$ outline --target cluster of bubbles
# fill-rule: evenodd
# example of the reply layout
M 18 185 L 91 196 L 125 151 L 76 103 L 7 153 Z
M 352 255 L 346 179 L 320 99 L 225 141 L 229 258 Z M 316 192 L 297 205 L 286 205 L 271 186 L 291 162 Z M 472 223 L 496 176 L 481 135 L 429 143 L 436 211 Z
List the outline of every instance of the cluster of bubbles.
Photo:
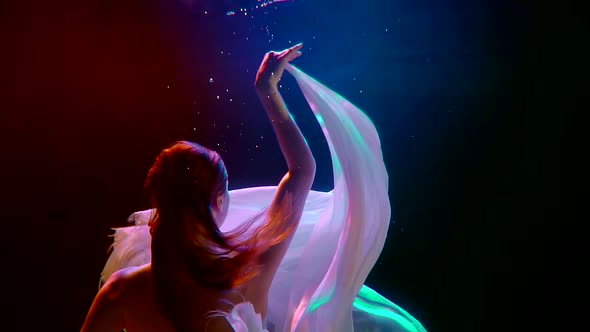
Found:
M 266 37 L 270 48 L 276 47 L 272 43 L 277 39 L 285 41 L 288 45 L 280 45 L 286 47 L 291 46 L 293 42 L 289 36 L 275 35 L 273 27 L 277 24 L 277 16 L 292 5 L 297 4 L 296 0 L 211 0 L 199 2 L 203 6 L 195 12 L 213 18 L 221 18 L 221 22 L 237 21 L 247 25 L 246 29 L 235 29 L 223 31 L 228 34 L 223 38 L 224 42 L 216 52 L 227 61 L 234 64 L 238 63 L 241 74 L 251 78 L 256 71 L 259 62 L 246 63 L 234 54 L 240 51 L 234 48 L 234 41 L 240 40 L 245 41 L 253 40 L 260 41 Z M 201 78 L 208 83 L 207 99 L 211 98 L 207 105 L 215 105 L 211 107 L 233 108 L 238 107 L 259 107 L 260 105 L 249 105 L 246 95 L 237 93 L 228 84 L 223 76 L 211 71 L 208 76 Z M 219 139 L 216 148 L 219 152 L 227 153 L 230 145 L 227 141 L 234 133 L 245 139 L 245 131 L 244 122 L 239 125 L 234 123 L 231 127 L 227 124 L 220 126 L 213 124 L 213 128 L 219 131 Z M 356 38 L 369 38 L 373 33 L 388 34 L 400 23 L 400 18 L 393 18 L 378 29 L 381 31 L 361 30 L 356 32 Z M 372 90 L 363 88 L 364 79 L 355 72 L 351 71 L 349 84 L 356 87 L 357 98 L 368 98 Z M 247 148 L 250 160 L 254 160 L 257 154 L 266 146 L 262 136 L 253 139 Z M 201 101 L 195 101 L 195 123 L 204 123 L 198 118 L 201 114 Z M 305 51 L 312 51 L 311 45 L 316 45 L 322 37 L 312 34 L 310 43 L 305 46 Z M 291 90 L 288 85 L 280 85 L 279 89 L 287 93 Z M 416 134 L 410 133 L 409 138 L 414 139 Z M 197 135 L 197 127 L 193 127 L 193 132 Z M 406 47 L 405 42 L 401 42 L 401 46 Z M 225 15 L 233 17 L 226 20 Z M 243 41 L 239 45 L 243 48 Z M 241 17 L 247 20 L 242 22 Z
M 256 2 L 248 6 L 240 6 L 235 10 L 231 10 L 226 13 L 227 16 L 231 16 L 236 15 L 236 11 L 245 16 L 249 15 L 248 14 L 248 11 L 258 10 L 259 9 L 263 9 L 273 4 L 283 2 L 290 2 L 294 0 L 256 0 Z

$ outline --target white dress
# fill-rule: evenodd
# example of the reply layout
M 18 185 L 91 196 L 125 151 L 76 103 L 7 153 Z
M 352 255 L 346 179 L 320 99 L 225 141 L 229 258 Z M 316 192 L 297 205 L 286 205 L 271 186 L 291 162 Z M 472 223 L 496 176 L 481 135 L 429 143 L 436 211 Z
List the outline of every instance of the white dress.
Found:
M 292 332 L 413 331 L 426 331 L 419 322 L 404 310 L 363 284 L 381 252 L 386 238 L 391 215 L 391 209 L 388 194 L 388 176 L 383 160 L 379 137 L 373 124 L 362 111 L 340 96 L 293 66 L 288 64 L 287 70 L 295 77 L 320 125 L 329 145 L 334 172 L 334 189 L 329 192 L 310 191 L 302 217 L 291 244 L 277 271 L 270 289 L 266 325 L 249 302 L 239 303 L 225 316 L 236 332 L 266 332 L 265 325 L 272 326 L 272 331 Z M 152 211 L 146 210 L 133 213 L 128 220 L 135 225 L 116 229 L 112 252 L 102 273 L 102 281 L 106 280 L 114 272 L 124 267 L 144 265 L 150 261 L 150 236 L 147 222 Z M 221 230 L 226 231 L 249 219 L 262 209 L 269 206 L 276 190 L 274 186 L 248 188 L 230 191 L 230 205 L 227 218 Z

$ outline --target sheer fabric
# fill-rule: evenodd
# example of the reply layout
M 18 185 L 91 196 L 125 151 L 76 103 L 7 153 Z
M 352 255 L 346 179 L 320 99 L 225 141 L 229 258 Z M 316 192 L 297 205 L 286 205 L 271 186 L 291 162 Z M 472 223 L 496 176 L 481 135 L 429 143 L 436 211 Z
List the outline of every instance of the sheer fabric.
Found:
M 388 175 L 384 164 L 379 137 L 373 124 L 362 111 L 336 93 L 293 66 L 288 64 L 286 70 L 294 76 L 322 129 L 330 149 L 334 178 L 334 189 L 328 192 L 311 191 L 308 196 L 302 218 L 289 248 L 273 280 L 270 291 L 266 322 L 272 331 L 296 332 L 399 331 L 426 331 L 418 321 L 398 306 L 363 284 L 381 252 L 385 241 L 391 216 L 391 210 L 388 194 Z M 135 225 L 116 229 L 113 249 L 102 274 L 103 281 L 118 269 L 150 262 L 150 236 L 147 224 L 152 210 L 133 213 L 128 220 Z M 221 230 L 228 231 L 247 220 L 269 205 L 276 190 L 274 186 L 241 189 L 230 191 L 231 202 L 227 218 Z M 265 332 L 260 319 L 249 303 L 237 304 L 226 317 L 236 331 Z

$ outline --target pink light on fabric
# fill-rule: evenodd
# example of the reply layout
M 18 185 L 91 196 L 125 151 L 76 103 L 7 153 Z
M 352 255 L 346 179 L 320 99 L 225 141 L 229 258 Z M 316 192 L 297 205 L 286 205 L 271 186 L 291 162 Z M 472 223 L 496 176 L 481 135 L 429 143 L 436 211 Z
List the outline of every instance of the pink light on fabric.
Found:
M 330 149 L 334 178 L 334 189 L 328 192 L 310 191 L 303 214 L 290 246 L 277 271 L 270 288 L 266 323 L 273 331 L 294 332 L 353 332 L 353 323 L 358 331 L 372 331 L 376 326 L 382 331 L 426 331 L 413 317 L 363 284 L 378 258 L 385 242 L 391 215 L 391 209 L 388 194 L 388 175 L 384 164 L 379 137 L 373 124 L 363 112 L 345 99 L 293 66 L 289 64 L 285 69 L 294 76 L 322 129 Z M 102 274 L 103 281 L 120 268 L 148 263 L 150 259 L 149 232 L 145 231 L 151 210 L 133 213 L 129 220 L 137 225 L 116 230 L 114 248 Z M 231 202 L 227 218 L 220 230 L 228 231 L 249 219 L 271 203 L 277 187 L 268 186 L 230 190 Z M 360 305 L 353 307 L 355 300 L 359 303 L 375 303 L 375 307 L 370 310 L 359 309 Z M 397 320 L 388 320 L 372 312 L 394 313 Z M 353 320 L 353 311 L 362 312 L 364 325 Z M 243 323 L 235 327 L 242 332 Z

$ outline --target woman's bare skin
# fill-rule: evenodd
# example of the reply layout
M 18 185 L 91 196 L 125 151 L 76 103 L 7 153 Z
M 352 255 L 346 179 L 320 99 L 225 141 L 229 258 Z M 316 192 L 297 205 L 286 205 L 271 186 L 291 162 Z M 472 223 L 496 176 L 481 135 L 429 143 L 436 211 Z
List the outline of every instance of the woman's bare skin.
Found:
M 297 226 L 303 212 L 305 201 L 310 190 L 315 176 L 315 161 L 298 127 L 291 117 L 279 92 L 277 86 L 287 63 L 300 56 L 301 44 L 280 52 L 270 52 L 266 54 L 258 73 L 255 84 L 257 93 L 271 122 L 289 169 L 279 184 L 267 214 L 275 216 L 285 216 L 279 220 L 287 226 Z M 173 331 L 172 326 L 158 308 L 155 296 L 151 264 L 123 269 L 112 275 L 96 296 L 82 329 L 83 332 L 96 331 L 104 332 L 108 331 L 119 332 L 123 327 L 128 332 Z M 259 274 L 236 289 L 224 292 L 205 288 L 197 284 L 180 266 L 176 269 L 171 269 L 175 274 L 176 285 L 186 292 L 187 301 L 181 305 L 194 317 L 193 326 L 199 326 L 198 331 L 225 332 L 234 331 L 224 317 L 210 317 L 213 312 L 221 310 L 229 313 L 233 305 L 246 301 L 251 303 L 264 320 L 267 310 L 269 288 L 277 269 L 288 248 L 294 233 L 292 232 L 284 240 L 266 250 L 259 259 L 261 270 Z M 211 207 L 213 215 L 222 215 L 223 205 L 219 202 Z M 224 300 L 232 304 L 223 304 Z
M 138 331 L 153 332 L 174 332 L 172 326 L 160 312 L 154 297 L 153 288 L 153 281 L 151 273 L 151 263 L 142 266 L 127 268 L 117 272 L 104 287 L 108 287 L 103 300 L 108 304 L 111 317 L 119 317 L 111 324 L 105 325 L 103 331 L 120 331 L 122 325 L 129 332 Z M 224 293 L 200 287 L 195 283 L 179 276 L 179 282 L 184 284 L 187 293 L 192 293 L 194 301 L 191 305 L 195 318 L 199 323 L 200 331 L 220 332 L 233 331 L 228 322 L 222 317 L 209 317 L 211 313 L 222 308 L 231 309 L 228 305 L 219 304 L 219 299 L 225 299 L 234 304 L 247 301 L 252 303 L 256 311 L 264 318 L 266 314 L 267 295 L 264 284 L 260 278 L 254 278 L 246 284 L 230 293 Z

